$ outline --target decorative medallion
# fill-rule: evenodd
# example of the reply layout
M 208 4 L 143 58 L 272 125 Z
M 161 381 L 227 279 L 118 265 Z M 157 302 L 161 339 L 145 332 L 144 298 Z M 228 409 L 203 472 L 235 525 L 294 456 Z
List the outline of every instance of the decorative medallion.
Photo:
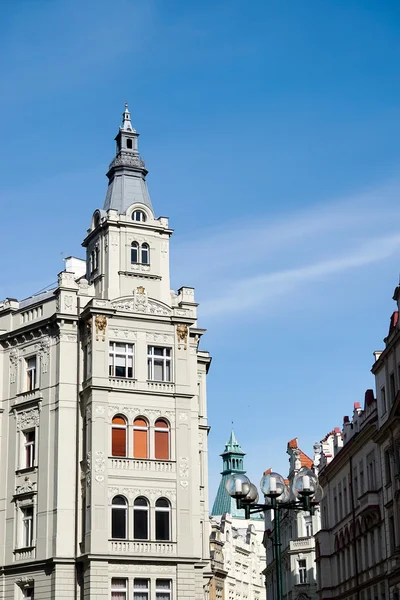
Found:
M 101 339 L 104 343 L 105 339 L 105 335 L 107 324 L 107 317 L 104 315 L 96 315 L 95 319 L 96 335 L 96 340 L 98 341 L 99 339 L 99 335 L 101 335 Z
M 182 342 L 184 344 L 184 348 L 186 351 L 187 347 L 188 327 L 186 324 L 178 324 L 176 327 L 177 334 L 178 340 L 178 349 L 181 349 Z

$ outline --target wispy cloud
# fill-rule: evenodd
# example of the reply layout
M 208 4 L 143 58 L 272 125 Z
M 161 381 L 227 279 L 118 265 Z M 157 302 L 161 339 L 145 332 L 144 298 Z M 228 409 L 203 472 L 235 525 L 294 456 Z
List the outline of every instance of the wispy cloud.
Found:
M 278 216 L 273 222 L 262 219 L 257 222 L 245 223 L 226 223 L 219 229 L 209 232 L 199 231 L 195 239 L 178 241 L 173 263 L 177 263 L 179 275 L 186 278 L 189 272 L 198 291 L 202 316 L 230 316 L 246 309 L 254 309 L 276 301 L 286 294 L 307 283 L 339 276 L 345 272 L 383 261 L 400 251 L 400 238 L 396 226 L 400 213 L 397 203 L 399 186 L 394 183 L 373 191 L 297 213 L 289 218 Z

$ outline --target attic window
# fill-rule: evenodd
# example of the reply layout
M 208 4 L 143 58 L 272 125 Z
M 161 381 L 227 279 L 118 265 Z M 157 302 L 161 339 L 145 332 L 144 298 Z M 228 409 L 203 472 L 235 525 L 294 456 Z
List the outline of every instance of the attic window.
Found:
M 144 212 L 139 210 L 137 210 L 132 213 L 132 220 L 140 222 L 145 222 L 146 220 L 146 216 Z
M 132 149 L 133 145 L 132 147 L 132 139 L 127 139 L 126 144 L 128 149 Z

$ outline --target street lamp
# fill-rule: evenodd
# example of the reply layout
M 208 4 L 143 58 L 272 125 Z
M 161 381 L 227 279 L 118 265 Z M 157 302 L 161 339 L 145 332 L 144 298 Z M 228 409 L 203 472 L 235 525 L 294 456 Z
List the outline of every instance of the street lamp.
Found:
M 258 504 L 258 492 L 256 487 L 244 474 L 231 474 L 226 483 L 226 489 L 230 496 L 236 499 L 237 509 L 244 509 L 246 519 L 250 518 L 251 514 L 272 510 L 274 514 L 274 531 L 273 545 L 275 552 L 277 588 L 277 600 L 283 600 L 282 584 L 281 551 L 280 516 L 280 510 L 302 510 L 314 514 L 315 508 L 323 498 L 323 491 L 314 472 L 303 466 L 295 476 L 290 487 L 285 482 L 284 478 L 279 474 L 271 471 L 264 474 L 260 483 L 260 487 L 265 499 L 265 504 Z

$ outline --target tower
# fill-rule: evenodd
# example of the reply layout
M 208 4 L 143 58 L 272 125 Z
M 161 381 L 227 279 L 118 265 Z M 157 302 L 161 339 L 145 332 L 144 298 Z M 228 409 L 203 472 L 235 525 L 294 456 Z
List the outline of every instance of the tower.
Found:
M 203 597 L 202 571 L 208 562 L 208 504 L 206 375 L 212 358 L 198 347 L 204 330 L 197 327 L 197 308 L 192 287 L 181 287 L 177 293 L 169 289 L 169 239 L 172 233 L 166 217 L 155 217 L 146 182 L 147 171 L 138 149 L 138 137 L 126 105 L 116 138 L 117 150 L 107 172 L 109 183 L 103 207 L 94 211 L 85 240 L 86 260 L 68 257 L 65 270 L 59 274 L 57 286 L 27 299 L 0 301 L 0 395 L 0 598 L 36 598 L 122 600 L 139 596 L 144 599 L 199 600 Z

